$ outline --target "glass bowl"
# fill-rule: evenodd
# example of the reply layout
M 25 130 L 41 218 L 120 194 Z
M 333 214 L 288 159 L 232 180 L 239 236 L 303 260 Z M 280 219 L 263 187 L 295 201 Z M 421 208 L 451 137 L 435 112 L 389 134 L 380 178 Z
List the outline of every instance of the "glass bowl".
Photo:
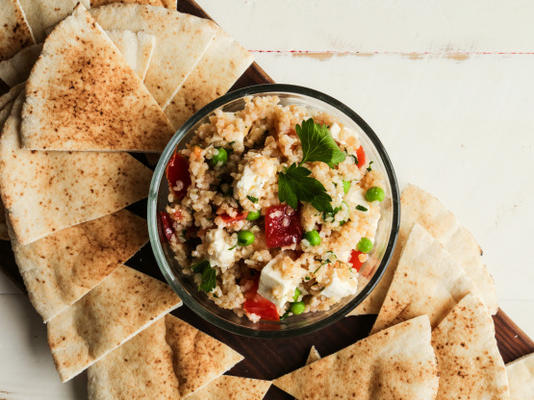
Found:
M 392 254 L 396 242 L 400 218 L 399 190 L 393 166 L 381 142 L 366 122 L 355 112 L 334 98 L 312 89 L 298 86 L 282 84 L 267 84 L 243 88 L 229 93 L 217 99 L 200 110 L 177 131 L 165 148 L 156 167 L 151 183 L 148 198 L 148 226 L 151 245 L 157 262 L 165 279 L 187 306 L 201 317 L 218 327 L 236 334 L 255 337 L 277 337 L 294 336 L 311 332 L 324 327 L 342 318 L 364 300 L 372 291 L 384 273 Z M 244 96 L 265 96 L 276 95 L 280 98 L 281 104 L 299 104 L 314 110 L 328 112 L 342 123 L 358 132 L 368 160 L 374 160 L 373 168 L 382 172 L 386 178 L 385 199 L 381 204 L 381 218 L 378 225 L 374 248 L 369 258 L 360 271 L 359 291 L 356 295 L 343 299 L 327 311 L 306 313 L 290 317 L 282 321 L 261 321 L 253 323 L 246 316 L 238 317 L 233 311 L 219 308 L 202 292 L 198 290 L 192 278 L 182 274 L 180 267 L 167 243 L 160 240 L 157 213 L 165 209 L 169 191 L 165 173 L 166 166 L 176 148 L 182 148 L 190 139 L 200 124 L 207 122 L 209 116 L 217 109 L 232 112 L 244 108 Z

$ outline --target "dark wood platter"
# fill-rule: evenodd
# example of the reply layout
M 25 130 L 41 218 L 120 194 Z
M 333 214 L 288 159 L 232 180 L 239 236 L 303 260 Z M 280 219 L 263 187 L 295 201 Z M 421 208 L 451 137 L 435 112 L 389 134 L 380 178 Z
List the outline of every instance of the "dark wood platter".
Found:
M 367 336 L 376 317 L 373 315 L 348 317 L 322 330 L 296 338 L 269 339 L 247 338 L 228 333 L 206 322 L 184 306 L 173 313 L 203 331 L 224 342 L 245 356 L 245 360 L 235 366 L 227 374 L 270 380 L 303 366 L 311 346 L 315 345 L 322 356 L 335 352 Z M 534 351 L 534 342 L 512 322 L 503 311 L 499 310 L 494 319 L 499 349 L 506 363 Z M 15 262 L 9 242 L 0 241 L 0 269 L 19 287 L 24 291 L 24 285 Z M 149 244 L 148 244 L 126 264 L 159 279 L 164 280 L 158 268 Z M 235 89 L 255 84 L 274 82 L 255 62 L 231 89 Z M 179 11 L 205 18 L 210 18 L 194 0 L 179 0 L 178 5 Z M 265 396 L 266 400 L 292 399 L 292 397 L 273 386 Z M 146 202 L 140 202 L 129 208 L 141 215 L 146 215 Z M 5 92 L 5 88 L 0 87 L 0 92 Z

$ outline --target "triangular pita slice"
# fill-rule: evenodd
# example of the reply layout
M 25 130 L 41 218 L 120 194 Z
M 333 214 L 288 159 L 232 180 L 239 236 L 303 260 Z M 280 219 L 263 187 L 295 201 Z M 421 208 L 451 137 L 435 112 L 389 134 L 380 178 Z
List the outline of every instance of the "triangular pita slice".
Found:
M 109 30 L 118 29 L 122 30 L 143 31 L 156 36 L 156 47 L 145 81 L 148 89 L 162 108 L 166 107 L 199 61 L 210 44 L 217 28 L 215 24 L 211 21 L 160 7 L 156 7 L 133 4 L 111 4 L 90 10 L 91 14 L 103 28 Z
M 52 27 L 72 13 L 77 4 L 80 3 L 89 8 L 89 0 L 20 0 L 21 5 L 31 29 L 37 43 L 41 42 L 45 39 L 47 30 Z
M 432 327 L 436 326 L 465 295 L 473 291 L 474 285 L 464 271 L 450 254 L 443 247 L 440 243 L 429 234 L 426 230 L 416 223 L 413 227 L 404 247 L 389 289 L 371 332 L 373 333 L 408 319 L 424 314 L 428 315 Z
M 177 0 L 91 0 L 91 7 L 97 7 L 115 3 L 136 4 L 156 6 L 164 7 L 168 8 L 172 10 L 177 10 Z
M 156 43 L 155 36 L 141 31 L 139 32 L 134 32 L 126 30 L 113 30 L 106 32 L 122 54 L 131 68 L 135 71 L 141 80 L 144 80 L 149 66 Z
M 0 60 L 5 60 L 10 58 L 14 55 L 21 49 L 35 42 L 26 18 L 20 4 L 19 0 L 0 0 L 0 25 L 2 29 L 0 29 Z
M 41 52 L 42 44 L 36 44 L 24 48 L 18 52 L 11 58 L 0 62 L 0 79 L 10 87 L 11 87 L 26 80 L 34 64 Z
M 252 55 L 237 42 L 219 28 L 210 45 L 201 59 L 172 100 L 164 110 L 176 130 L 190 117 L 202 107 L 226 93 L 253 61 Z
M 315 346 L 312 346 L 308 355 L 305 365 L 307 365 L 319 360 L 320 359 L 321 359 L 320 353 L 318 351 Z
M 62 230 L 25 246 L 13 241 L 12 246 L 19 270 L 24 280 L 32 304 L 46 322 L 82 297 L 100 282 L 116 268 L 134 255 L 148 240 L 145 220 L 123 209 L 122 211 Z
M 495 284 L 493 278 L 482 261 L 481 250 L 473 236 L 466 228 L 460 225 L 457 219 L 438 199 L 414 185 L 408 185 L 401 194 L 401 221 L 397 243 L 392 259 L 381 280 L 366 300 L 349 315 L 362 314 L 373 314 L 378 313 L 393 277 L 402 249 L 414 224 L 418 223 L 440 242 L 465 271 L 475 286 L 474 292 L 482 299 L 492 314 L 496 313 L 498 308 Z
M 397 399 L 424 400 L 433 399 L 438 390 L 438 375 L 436 359 L 431 344 L 431 329 L 427 316 L 421 316 L 394 326 L 366 338 L 333 354 L 272 381 L 275 385 L 300 400 L 313 399 L 349 399 L 362 400 L 373 399 L 390 400 Z
M 534 400 L 534 353 L 531 353 L 512 362 L 506 365 L 507 374 L 509 382 L 510 394 L 510 400 Z
M 26 84 L 26 97 L 22 113 L 21 137 L 24 147 L 32 150 L 89 151 L 134 151 L 157 152 L 162 150 L 173 133 L 169 121 L 137 75 L 127 64 L 125 60 L 111 40 L 92 18 L 83 6 L 79 5 L 72 14 L 57 25 L 45 41 L 42 52 L 32 70 Z
M 88 400 L 139 400 L 143 399 L 166 400 L 179 400 L 180 396 L 178 388 L 178 380 L 174 373 L 172 361 L 172 350 L 165 340 L 166 328 L 164 318 L 161 318 L 149 327 L 141 332 L 97 362 L 88 369 Z
M 187 397 L 187 400 L 259 400 L 263 399 L 271 385 L 270 381 L 226 375 L 223 375 L 212 382 L 208 385 Z
M 22 85 L 18 85 L 13 87 L 12 87 L 9 91 L 1 96 L 0 97 L 0 109 L 5 109 L 8 104 L 9 106 L 8 110 L 11 110 L 11 106 L 13 102 L 19 95 L 23 89 L 25 87 Z M 4 123 L 7 118 L 5 116 Z
M 436 400 L 454 399 L 458 400 L 479 399 L 509 399 L 508 384 L 505 367 L 497 346 L 493 321 L 483 302 L 476 296 L 469 294 L 461 300 L 434 330 L 432 334 L 432 344 L 437 355 L 440 375 L 439 390 Z
M 125 153 L 49 152 L 34 152 L 20 148 L 18 136 L 20 121 L 21 96 L 16 101 L 6 122 L 0 140 L 0 192 L 9 222 L 18 242 L 25 245 L 62 229 L 110 214 L 146 197 L 152 172 L 130 155 Z
M 183 321 L 173 316 L 169 315 L 165 317 L 167 329 L 166 339 L 173 351 L 173 363 L 175 372 L 178 378 L 181 397 L 184 397 L 204 386 L 221 375 L 243 359 L 243 356 L 223 343 L 197 329 Z
M 48 322 L 48 340 L 56 367 L 63 382 L 71 379 L 166 314 L 181 305 L 181 301 L 168 285 L 160 281 L 126 266 L 119 266 L 97 286 L 73 305 Z
M 145 77 L 152 55 L 153 50 L 155 46 L 155 36 L 140 32 L 136 33 L 129 31 L 105 31 L 117 47 L 126 60 L 129 66 L 137 73 L 142 81 Z M 25 48 L 21 50 L 11 58 L 0 62 L 0 79 L 10 87 L 27 80 L 32 68 L 40 55 L 42 50 L 42 44 L 36 44 Z

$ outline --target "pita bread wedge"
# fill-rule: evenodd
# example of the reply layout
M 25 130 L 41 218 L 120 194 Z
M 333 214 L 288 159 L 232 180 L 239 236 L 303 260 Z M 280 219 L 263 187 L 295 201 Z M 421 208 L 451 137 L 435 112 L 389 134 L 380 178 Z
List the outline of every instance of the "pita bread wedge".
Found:
M 130 31 L 113 31 L 106 32 L 117 47 L 126 60 L 129 66 L 137 73 L 142 81 L 145 77 L 155 45 L 155 37 L 142 32 L 134 33 Z M 27 80 L 33 66 L 42 52 L 42 44 L 36 44 L 25 48 L 21 50 L 11 58 L 0 62 L 0 79 L 10 87 Z
M 8 104 L 10 109 L 13 102 L 19 95 L 24 88 L 24 86 L 22 85 L 17 85 L 13 87 L 9 90 L 9 91 L 1 96 L 0 97 L 0 109 L 5 109 L 5 108 Z
M 19 270 L 24 280 L 32 304 L 46 322 L 82 297 L 98 284 L 116 268 L 134 255 L 148 240 L 145 220 L 125 210 L 62 230 L 25 246 L 13 241 L 12 246 Z
M 418 223 L 440 242 L 465 271 L 475 286 L 474 292 L 482 299 L 492 314 L 496 313 L 498 309 L 495 282 L 483 263 L 479 246 L 470 232 L 460 224 L 452 212 L 448 211 L 438 199 L 414 185 L 408 185 L 401 194 L 401 223 L 396 247 L 392 259 L 381 280 L 367 299 L 349 315 L 378 313 L 390 285 L 402 250 L 414 223 Z
M 134 151 L 157 152 L 163 149 L 173 132 L 169 122 L 138 76 L 127 64 L 115 45 L 80 4 L 72 14 L 57 25 L 45 41 L 41 55 L 34 66 L 26 84 L 26 97 L 22 113 L 21 138 L 24 147 L 33 150 L 86 151 Z
M 227 92 L 253 61 L 252 55 L 238 43 L 219 28 L 210 45 L 204 55 L 173 98 L 164 111 L 176 130 L 190 117 L 197 111 L 204 106 Z
M 510 394 L 510 400 L 534 400 L 534 353 L 532 353 L 505 365 L 509 382 Z
M 10 58 L 23 48 L 27 46 L 35 43 L 32 33 L 20 4 L 19 0 L 0 0 L 0 25 L 2 28 L 0 31 L 0 60 L 5 60 Z
M 177 379 L 174 373 L 172 361 L 172 350 L 165 340 L 166 329 L 163 317 L 116 349 L 88 369 L 88 400 L 138 400 L 143 399 L 176 400 L 180 399 Z
M 351 399 L 356 400 L 379 399 L 383 400 L 398 399 L 433 399 L 438 390 L 438 375 L 436 359 L 431 344 L 431 329 L 427 316 L 421 316 L 394 326 L 364 339 L 335 353 L 272 381 L 275 385 L 300 400 L 315 399 Z
M 71 226 L 95 219 L 115 212 L 133 203 L 146 197 L 152 172 L 127 153 L 94 153 L 34 152 L 20 148 L 18 135 L 20 122 L 20 111 L 22 104 L 22 97 L 18 97 L 6 122 L 0 140 L 0 195 L 7 212 L 7 217 L 17 240 L 21 245 L 26 245 L 43 237 Z
M 440 243 L 429 234 L 426 230 L 416 223 L 413 227 L 404 247 L 389 289 L 371 332 L 371 334 L 408 319 L 425 314 L 429 317 L 432 327 L 436 326 L 465 295 L 473 291 L 474 285 L 456 261 L 443 247 Z
M 493 321 L 483 302 L 476 296 L 469 294 L 461 300 L 435 329 L 432 333 L 432 343 L 438 359 L 440 378 L 437 400 L 452 399 L 460 400 L 477 399 L 509 399 L 508 384 L 505 367 L 497 346 Z
M 175 372 L 178 378 L 181 397 L 185 397 L 201 388 L 221 375 L 243 359 L 244 357 L 225 344 L 206 334 L 174 316 L 168 315 L 165 319 L 167 330 L 166 339 L 173 352 L 173 363 Z
M 310 351 L 305 364 L 307 365 L 312 363 L 320 359 L 321 359 L 320 353 L 318 351 L 315 346 L 310 347 Z
M 160 281 L 126 266 L 119 266 L 97 286 L 73 305 L 49 321 L 47 326 L 49 345 L 61 380 L 65 382 L 77 375 L 116 348 L 152 324 L 167 313 L 181 305 L 181 301 L 169 286 Z
M 188 400 L 259 400 L 263 399 L 271 385 L 270 381 L 233 376 L 223 375 L 212 382 L 208 385 L 187 397 Z
M 77 4 L 80 3 L 89 8 L 89 0 L 20 0 L 21 5 L 31 29 L 37 43 L 41 42 L 45 39 L 47 30 L 52 27 L 72 13 Z
M 0 62 L 0 79 L 10 87 L 25 81 L 29 75 L 31 69 L 41 52 L 42 44 L 36 44 L 24 48 L 18 52 L 11 58 Z
M 172 10 L 177 10 L 177 0 L 117 0 L 91 0 L 91 7 L 97 7 L 115 3 L 136 4 L 156 6 L 164 7 L 168 8 Z
M 156 36 L 156 48 L 145 79 L 145 84 L 160 106 L 164 109 L 177 92 L 203 55 L 210 44 L 217 28 L 212 21 L 181 13 L 163 8 L 133 4 L 112 4 L 90 10 L 91 14 L 104 29 L 111 30 L 116 29 L 123 30 L 142 31 Z
M 106 31 L 106 32 L 122 54 L 131 68 L 137 73 L 141 80 L 144 80 L 149 66 L 156 43 L 154 35 L 151 35 L 141 31 L 139 32 L 112 30 L 114 31 Z

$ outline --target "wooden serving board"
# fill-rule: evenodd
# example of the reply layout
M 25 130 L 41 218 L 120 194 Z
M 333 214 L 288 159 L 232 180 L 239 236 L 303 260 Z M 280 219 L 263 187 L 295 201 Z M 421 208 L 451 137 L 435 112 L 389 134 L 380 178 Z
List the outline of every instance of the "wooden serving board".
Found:
M 376 318 L 374 315 L 348 317 L 322 330 L 296 338 L 267 339 L 247 338 L 231 334 L 212 326 L 184 306 L 173 313 L 203 331 L 226 343 L 244 355 L 245 359 L 227 373 L 233 375 L 264 379 L 273 379 L 304 365 L 311 346 L 315 345 L 322 356 L 331 354 L 367 336 Z M 494 317 L 496 336 L 500 351 L 506 363 L 521 356 L 534 352 L 534 342 L 512 322 L 504 311 L 500 310 Z M 126 264 L 161 280 L 164 280 L 158 268 L 149 244 L 148 244 Z M 19 287 L 24 290 L 23 282 L 16 266 L 9 242 L 0 241 L 0 268 Z M 231 89 L 235 89 L 255 84 L 274 82 L 255 62 Z M 177 10 L 206 18 L 210 18 L 194 0 L 179 0 Z M 292 397 L 273 386 L 265 396 L 266 400 L 292 399 Z M 146 215 L 146 202 L 142 201 L 129 208 L 141 215 Z

